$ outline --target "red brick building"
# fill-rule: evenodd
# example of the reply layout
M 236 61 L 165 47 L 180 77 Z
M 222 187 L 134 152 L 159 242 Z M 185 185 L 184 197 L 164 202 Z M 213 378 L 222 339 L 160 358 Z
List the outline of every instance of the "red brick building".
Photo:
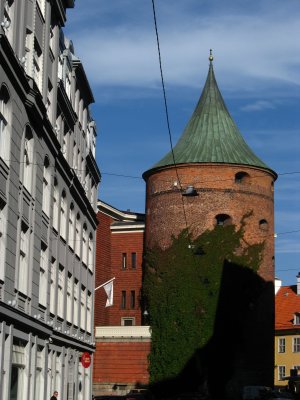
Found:
M 141 326 L 142 318 L 140 299 L 141 295 L 144 230 L 144 215 L 127 211 L 121 211 L 99 200 L 97 218 L 99 223 L 97 229 L 96 254 L 96 277 L 95 288 L 114 278 L 114 286 L 113 305 L 105 308 L 107 297 L 103 288 L 99 288 L 95 294 L 95 327 L 96 349 L 94 357 L 94 373 L 93 382 L 94 394 L 112 393 L 117 394 L 128 392 L 131 388 L 148 383 L 148 369 L 147 356 L 150 350 L 150 338 L 149 327 Z

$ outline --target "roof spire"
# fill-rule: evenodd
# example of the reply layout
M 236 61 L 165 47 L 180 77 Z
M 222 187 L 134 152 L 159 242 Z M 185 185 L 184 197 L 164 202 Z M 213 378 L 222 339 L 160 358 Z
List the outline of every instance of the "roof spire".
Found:
M 210 52 L 209 59 L 211 65 L 213 60 L 214 59 L 212 53 L 212 49 L 210 49 Z

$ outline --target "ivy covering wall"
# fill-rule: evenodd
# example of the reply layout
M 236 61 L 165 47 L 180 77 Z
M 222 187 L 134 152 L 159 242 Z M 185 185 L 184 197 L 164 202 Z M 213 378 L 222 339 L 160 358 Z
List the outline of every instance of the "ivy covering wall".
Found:
M 235 225 L 223 226 L 216 226 L 213 230 L 205 232 L 195 240 L 191 240 L 187 231 L 183 231 L 177 238 L 173 238 L 171 246 L 167 250 L 162 250 L 158 247 L 147 251 L 144 281 L 144 293 L 149 314 L 152 333 L 152 344 L 149 362 L 150 381 L 152 384 L 176 378 L 184 369 L 199 349 L 205 348 L 214 333 L 216 315 L 224 270 L 226 264 L 230 263 L 252 271 L 256 274 L 260 264 L 263 247 L 263 243 L 251 245 L 245 242 L 243 238 L 245 225 L 248 215 L 243 218 L 239 230 Z M 199 357 L 197 369 L 202 370 L 202 361 Z

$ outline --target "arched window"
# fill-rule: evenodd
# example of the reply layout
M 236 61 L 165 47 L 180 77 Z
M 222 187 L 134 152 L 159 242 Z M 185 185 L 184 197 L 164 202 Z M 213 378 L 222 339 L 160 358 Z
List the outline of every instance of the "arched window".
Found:
M 0 91 L 0 157 L 9 165 L 10 151 L 10 117 L 9 102 L 10 98 L 9 93 L 5 85 L 2 85 Z
M 70 204 L 69 217 L 69 223 L 68 242 L 69 246 L 73 251 L 74 249 L 74 242 L 75 224 L 75 215 L 74 204 L 72 203 Z
M 67 205 L 66 192 L 64 189 L 62 192 L 60 203 L 60 236 L 65 240 L 66 240 L 67 224 Z
M 92 271 L 93 271 L 94 265 L 94 246 L 93 237 L 92 233 L 90 233 L 88 243 L 88 268 Z
M 50 212 L 50 207 L 51 187 L 50 188 L 51 180 L 51 175 L 49 159 L 46 155 L 44 159 L 43 180 L 43 192 L 42 205 L 42 209 L 47 216 L 49 216 Z
M 59 210 L 58 206 L 59 202 L 58 183 L 57 179 L 58 178 L 54 177 L 53 197 L 53 220 L 52 225 L 53 223 L 53 227 L 58 233 L 58 214 Z
M 248 173 L 242 171 L 235 174 L 235 183 L 242 184 L 249 184 L 250 182 L 250 177 Z
M 28 226 L 23 222 L 21 223 L 20 238 L 20 250 L 19 261 L 18 290 L 24 294 L 29 296 L 28 289 L 29 284 L 30 264 L 30 230 Z
M 260 229 L 265 231 L 268 230 L 268 224 L 267 220 L 263 219 L 262 218 L 259 222 L 259 227 Z
M 83 226 L 83 236 L 82 234 L 83 247 L 82 252 L 83 250 L 82 257 L 82 261 L 86 266 L 88 263 L 88 243 L 87 230 L 87 226 L 85 223 Z
M 2 201 L 1 196 L 0 198 L 0 280 L 4 281 L 5 273 L 5 264 L 6 244 L 6 240 L 7 220 L 7 210 L 6 203 Z
M 226 226 L 231 224 L 232 223 L 232 219 L 229 215 L 225 214 L 219 214 L 215 217 L 216 221 L 216 225 L 222 226 Z
M 81 225 L 80 214 L 78 213 L 76 217 L 75 230 L 75 251 L 76 255 L 80 258 L 80 246 L 82 238 L 81 237 Z
M 23 186 L 30 192 L 28 193 L 32 193 L 33 181 L 33 177 L 34 167 L 33 169 L 34 161 L 34 141 L 32 132 L 31 128 L 27 125 L 25 129 L 24 141 L 23 158 Z

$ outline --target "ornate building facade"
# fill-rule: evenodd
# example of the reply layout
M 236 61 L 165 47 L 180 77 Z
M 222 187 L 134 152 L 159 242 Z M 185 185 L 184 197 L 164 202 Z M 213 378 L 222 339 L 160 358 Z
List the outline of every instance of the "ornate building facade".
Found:
M 95 161 L 95 124 L 89 112 L 89 105 L 94 101 L 92 93 L 81 62 L 75 55 L 72 42 L 64 37 L 62 29 L 66 21 L 66 9 L 74 6 L 74 0 L 0 0 L 0 249 L 0 397 L 4 400 L 38 399 L 50 397 L 54 390 L 59 391 L 59 398 L 70 399 L 87 399 L 91 397 L 91 368 L 83 368 L 80 359 L 82 352 L 92 352 L 94 348 L 93 320 L 95 231 L 97 223 L 95 211 L 100 174 Z

